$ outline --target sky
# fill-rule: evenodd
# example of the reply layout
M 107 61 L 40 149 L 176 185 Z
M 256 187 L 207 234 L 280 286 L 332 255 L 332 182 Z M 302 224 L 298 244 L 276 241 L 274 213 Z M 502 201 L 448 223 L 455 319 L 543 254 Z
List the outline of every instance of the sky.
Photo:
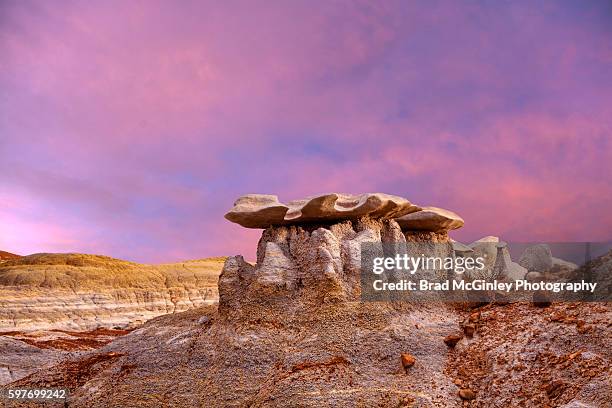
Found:
M 466 243 L 490 234 L 509 241 L 612 241 L 612 3 L 608 1 L 386 1 L 382 2 L 336 1 L 159 1 L 0 1 L 0 249 L 21 254 L 41 252 L 85 252 L 150 263 L 240 254 L 252 260 L 261 230 L 247 230 L 222 218 L 237 197 L 249 193 L 277 194 L 283 201 L 326 192 L 382 192 L 404 196 L 416 204 L 451 209 L 463 217 L 466 225 L 451 236 Z

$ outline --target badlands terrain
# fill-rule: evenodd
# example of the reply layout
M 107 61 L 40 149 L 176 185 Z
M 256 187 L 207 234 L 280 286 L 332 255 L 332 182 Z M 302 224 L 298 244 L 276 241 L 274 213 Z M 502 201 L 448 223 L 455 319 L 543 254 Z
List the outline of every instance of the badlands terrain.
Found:
M 96 255 L 70 254 L 37 254 L 21 257 L 3 252 L 3 261 L 0 265 L 0 347 L 4 352 L 0 354 L 0 384 L 18 379 L 42 367 L 48 366 L 76 353 L 101 347 L 119 335 L 126 334 L 133 328 L 159 315 L 178 312 L 216 302 L 218 298 L 217 281 L 225 258 L 211 258 L 172 264 L 144 265 Z
M 225 258 L 210 258 L 173 264 L 145 265 L 97 255 L 71 254 L 35 254 L 6 261 L 0 265 L 0 329 L 47 329 L 88 330 L 103 326 L 125 328 L 140 324 L 153 317 L 216 302 L 217 298 L 217 280 Z
M 491 236 L 468 245 L 450 241 L 449 232 L 463 225 L 463 220 L 452 211 L 414 205 L 404 198 L 382 194 L 345 195 L 329 194 L 281 204 L 275 196 L 250 195 L 240 198 L 225 217 L 245 227 L 263 229 L 254 265 L 237 256 L 227 258 L 218 280 L 218 304 L 197 307 L 178 313 L 174 302 L 168 302 L 168 313 L 141 324 L 94 330 L 77 335 L 94 342 L 91 350 L 67 351 L 71 355 L 54 355 L 55 363 L 3 387 L 68 387 L 71 392 L 68 402 L 49 403 L 45 406 L 96 407 L 445 407 L 543 407 L 588 408 L 612 406 L 612 309 L 608 303 L 561 303 L 539 298 L 535 302 L 509 303 L 494 297 L 488 302 L 423 303 L 407 301 L 368 302 L 361 299 L 360 244 L 422 242 L 441 256 L 465 256 L 490 251 L 489 268 L 502 278 L 538 274 L 542 278 L 561 271 L 567 279 L 582 270 L 575 265 L 553 258 L 545 248 L 530 248 L 515 263 L 498 239 Z M 594 260 L 589 268 L 606 275 L 612 267 L 609 254 Z M 41 347 L 24 333 L 6 338 L 33 347 Z M 37 403 L 10 402 L 10 406 L 41 406 Z M 45 274 L 29 282 L 47 282 Z M 56 330 L 62 339 L 69 330 Z M 20 280 L 10 279 L 12 287 Z

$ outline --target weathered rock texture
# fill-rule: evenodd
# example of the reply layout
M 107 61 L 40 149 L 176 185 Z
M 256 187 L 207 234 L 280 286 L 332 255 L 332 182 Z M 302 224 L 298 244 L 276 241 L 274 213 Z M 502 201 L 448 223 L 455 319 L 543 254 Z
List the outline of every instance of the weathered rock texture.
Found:
M 434 207 L 424 207 L 421 211 L 417 211 L 400 217 L 396 219 L 402 230 L 420 230 L 438 232 L 444 232 L 462 227 L 464 223 L 463 219 L 454 212 Z
M 610 324 L 612 320 L 612 308 L 609 303 L 556 303 L 546 308 L 539 308 L 529 304 L 520 303 L 507 305 L 488 305 L 471 314 L 469 318 L 477 328 L 474 338 L 465 339 L 455 348 L 447 364 L 447 373 L 463 386 L 477 391 L 473 406 L 492 408 L 521 407 L 579 407 L 596 408 L 612 406 L 612 340 Z
M 22 332 L 18 331 L 0 332 L 0 376 L 0 385 L 10 383 L 42 369 L 55 365 L 69 358 L 79 356 L 83 352 L 100 348 L 109 343 L 117 337 L 130 332 L 123 330 L 97 329 L 89 332 L 76 332 L 59 330 Z
M 247 228 L 260 228 L 264 229 L 273 226 L 313 223 L 324 224 L 347 220 L 355 221 L 362 217 L 367 216 L 372 219 L 392 219 L 423 210 L 422 208 L 411 203 L 406 198 L 380 193 L 369 193 L 358 195 L 332 193 L 290 201 L 286 204 L 280 203 L 276 195 L 249 194 L 241 197 L 235 202 L 233 207 L 224 217 Z M 415 224 L 421 228 L 406 227 L 407 230 L 426 230 L 435 231 L 453 229 L 463 225 L 463 221 L 455 214 L 445 210 L 429 207 L 421 218 L 416 218 Z
M 396 406 L 401 403 L 414 403 L 423 406 L 461 406 L 455 386 L 444 371 L 448 349 L 442 340 L 457 325 L 455 311 L 444 305 L 413 305 L 405 303 L 360 303 L 360 242 L 436 241 L 452 247 L 447 235 L 428 232 L 403 233 L 394 220 L 363 217 L 355 221 L 345 221 L 321 227 L 316 225 L 271 227 L 265 230 L 258 245 L 256 265 L 248 264 L 240 256 L 228 258 L 219 280 L 219 307 L 190 313 L 181 319 L 169 316 L 157 319 L 136 330 L 89 357 L 62 364 L 50 373 L 40 373 L 23 381 L 33 384 L 39 381 L 57 384 L 71 381 L 74 389 L 71 406 L 151 406 L 158 404 L 173 406 L 356 406 Z M 402 352 L 415 356 L 416 362 L 407 373 L 401 362 Z M 76 382 L 70 373 L 85 366 L 88 374 Z M 144 387 L 151 391 L 139 394 Z
M 84 354 L 17 382 L 11 386 L 69 387 L 72 391 L 70 407 L 244 406 L 261 407 L 343 407 L 462 407 L 459 390 L 470 389 L 476 394 L 469 406 L 482 408 L 531 407 L 607 407 L 612 403 L 611 386 L 612 339 L 609 326 L 612 310 L 609 304 L 556 304 L 543 310 L 526 304 L 485 306 L 470 313 L 429 306 L 413 306 L 394 304 L 348 302 L 339 304 L 323 304 L 311 313 L 282 316 L 277 312 L 264 315 L 258 314 L 244 320 L 229 320 L 218 313 L 214 305 L 159 317 L 101 349 Z M 473 338 L 462 337 L 453 349 L 442 341 L 448 333 L 458 333 L 463 320 L 472 321 L 476 328 Z M 408 371 L 402 366 L 401 353 L 411 353 L 417 362 Z M 32 403 L 10 406 L 38 406 Z
M 7 261 L 0 266 L 0 331 L 17 330 L 45 330 L 52 329 L 89 330 L 101 327 L 132 327 L 158 315 L 176 312 L 216 302 L 218 297 L 216 283 L 225 258 L 215 258 L 161 265 L 143 265 L 102 256 L 75 254 L 37 254 Z
M 521 256 L 518 263 L 529 271 L 545 272 L 551 269 L 553 265 L 553 259 L 550 247 L 544 244 L 537 244 L 539 245 L 534 245 L 526 249 Z
M 9 336 L 0 336 L 0 350 L 3 350 L 0 354 L 0 385 L 6 384 L 22 378 L 37 371 L 54 365 L 68 358 L 71 353 L 63 350 L 47 349 L 40 348 Z
M 485 279 L 490 281 L 494 279 L 511 281 L 515 280 L 522 279 L 526 276 L 528 270 L 516 262 L 512 261 L 511 256 L 506 243 L 493 236 L 486 236 L 472 243 L 468 246 L 458 242 L 453 242 L 453 248 L 456 256 L 478 258 L 482 258 L 485 266 L 484 270 L 468 273 L 469 278 L 476 279 Z
M 471 314 L 440 303 L 360 302 L 360 243 L 418 242 L 453 253 L 453 247 L 445 231 L 403 231 L 394 219 L 367 216 L 337 222 L 311 222 L 302 225 L 270 226 L 264 231 L 258 245 L 256 265 L 247 262 L 240 256 L 227 258 L 219 282 L 219 304 L 156 318 L 99 350 L 85 354 L 44 371 L 38 372 L 11 385 L 15 387 L 68 387 L 72 390 L 69 407 L 178 407 L 187 406 L 260 407 L 495 407 L 500 406 L 550 407 L 573 401 L 602 407 L 610 404 L 609 380 L 610 350 L 609 306 L 587 305 L 558 325 L 546 309 L 530 310 L 531 306 L 497 306 L 500 313 L 491 313 L 485 308 Z M 583 350 L 584 370 L 569 367 L 575 379 L 555 371 L 570 348 Z M 581 314 L 593 315 L 581 324 L 575 322 Z M 555 381 L 572 381 L 573 386 L 557 386 Z M 452 348 L 446 345 L 445 340 L 456 335 Z M 413 364 L 406 368 L 406 355 Z M 522 386 L 530 391 L 520 394 Z

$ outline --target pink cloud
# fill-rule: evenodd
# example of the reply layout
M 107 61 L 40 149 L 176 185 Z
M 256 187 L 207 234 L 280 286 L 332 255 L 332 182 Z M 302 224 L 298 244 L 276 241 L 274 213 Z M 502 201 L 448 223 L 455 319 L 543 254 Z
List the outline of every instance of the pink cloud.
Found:
M 610 72 L 612 60 L 609 26 L 597 4 L 578 8 L 568 4 L 508 4 L 494 10 L 480 4 L 439 3 L 423 7 L 415 3 L 278 3 L 229 5 L 224 3 L 73 3 L 61 8 L 35 2 L 31 4 L 13 3 L 3 8 L 6 24 L 0 27 L 0 87 L 0 196 L 8 203 L 0 207 L 5 225 L 0 244 L 24 252 L 53 250 L 101 252 L 142 261 L 165 261 L 241 252 L 252 258 L 258 231 L 245 231 L 221 218 L 238 194 L 257 192 L 276 193 L 285 200 L 328 191 L 382 191 L 403 195 L 420 204 L 447 207 L 466 217 L 466 227 L 456 235 L 466 240 L 494 233 L 509 239 L 579 240 L 610 239 L 610 176 L 612 172 Z

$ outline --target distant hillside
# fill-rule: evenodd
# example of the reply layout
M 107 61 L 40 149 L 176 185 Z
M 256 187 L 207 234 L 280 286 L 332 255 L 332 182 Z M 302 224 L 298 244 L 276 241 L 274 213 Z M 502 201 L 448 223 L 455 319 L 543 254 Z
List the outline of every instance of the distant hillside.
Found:
M 41 253 L 5 260 L 0 265 L 0 331 L 11 329 L 22 329 L 31 330 L 60 328 L 65 329 L 89 330 L 99 327 L 132 327 L 158 315 L 180 311 L 217 302 L 218 298 L 218 277 L 225 261 L 223 257 L 201 259 L 169 264 L 150 265 L 131 262 L 100 255 L 76 254 L 57 254 Z
M 19 259 L 21 256 L 11 253 L 4 251 L 0 251 L 0 261 L 4 261 L 8 260 Z
M 187 287 L 215 286 L 225 259 L 221 257 L 187 261 L 178 263 L 153 265 L 136 263 L 99 255 L 69 253 L 65 254 L 41 253 L 20 257 L 5 261 L 0 267 L 0 286 L 26 286 L 40 288 L 48 288 L 78 290 L 96 290 L 104 288 L 169 288 L 174 286 Z

